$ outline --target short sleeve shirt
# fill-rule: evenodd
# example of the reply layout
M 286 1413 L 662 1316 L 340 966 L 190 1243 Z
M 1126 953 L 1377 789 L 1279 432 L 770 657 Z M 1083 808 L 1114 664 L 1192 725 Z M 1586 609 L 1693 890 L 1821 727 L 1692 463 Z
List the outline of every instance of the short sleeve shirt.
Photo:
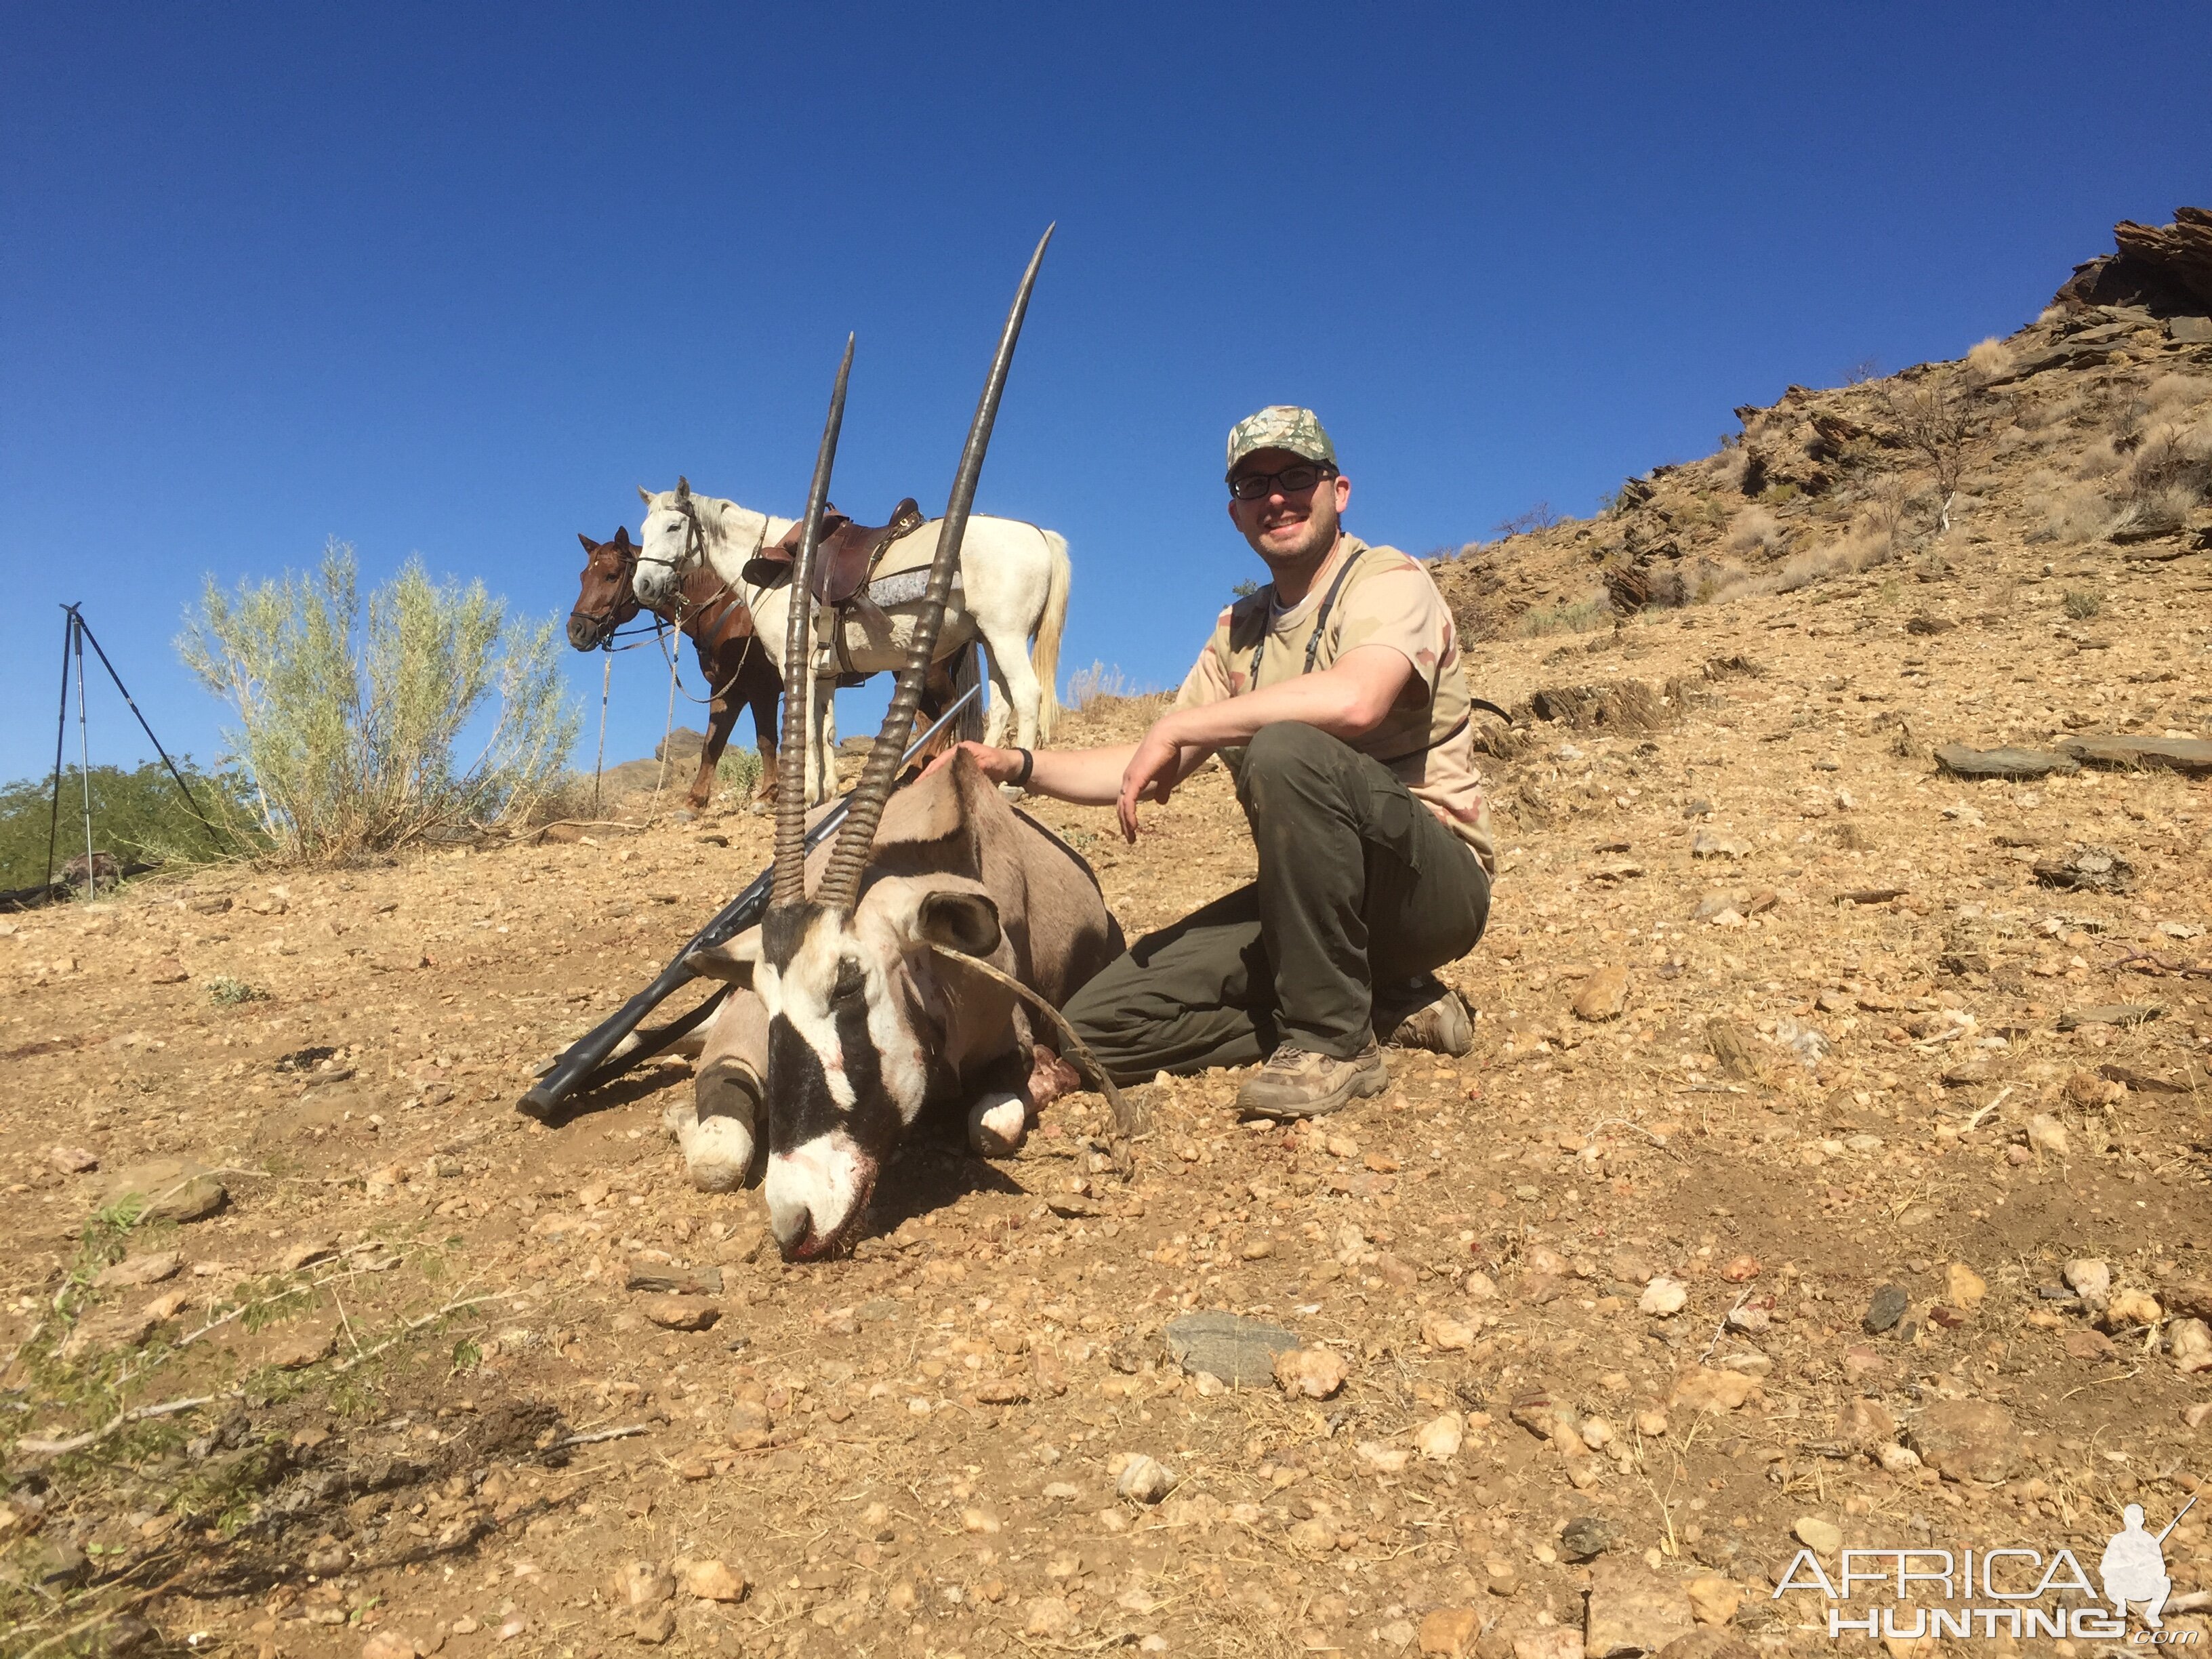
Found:
M 1350 746 L 1384 764 L 1442 823 L 1471 847 L 1486 870 L 1495 872 L 1488 811 L 1474 758 L 1471 704 L 1450 611 L 1425 568 L 1405 553 L 1344 535 L 1300 603 L 1282 608 L 1271 584 L 1226 608 L 1177 695 L 1178 707 L 1200 707 L 1293 678 L 1307 671 L 1310 645 L 1314 671 L 1327 669 L 1346 652 L 1364 646 L 1385 646 L 1404 654 L 1413 669 L 1407 692 L 1378 726 Z M 1241 750 L 1229 750 L 1224 757 L 1234 769 L 1241 762 Z M 1333 586 L 1337 591 L 1324 622 L 1320 613 Z

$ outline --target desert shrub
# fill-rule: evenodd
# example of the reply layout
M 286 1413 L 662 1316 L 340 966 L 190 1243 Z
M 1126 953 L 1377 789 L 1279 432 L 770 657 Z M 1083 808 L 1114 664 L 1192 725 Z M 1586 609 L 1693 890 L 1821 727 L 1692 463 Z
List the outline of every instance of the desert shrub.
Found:
M 1505 520 L 1492 526 L 1491 533 L 1493 538 L 1504 538 L 1551 527 L 1560 522 L 1560 516 L 1547 501 L 1540 501 L 1524 512 Z
M 1161 695 L 1153 687 L 1140 687 L 1130 680 L 1117 665 L 1110 666 L 1096 660 L 1088 667 L 1072 673 L 1067 683 L 1064 705 L 1080 711 L 1102 699 L 1133 700 Z
M 733 742 L 723 753 L 716 763 L 715 783 L 718 789 L 731 792 L 741 799 L 750 798 L 759 781 L 763 769 L 757 749 L 739 747 Z
M 1613 617 L 1612 599 L 1602 589 L 1581 601 L 1526 611 L 1519 620 L 1518 631 L 1525 636 L 1538 637 L 1565 632 L 1589 632 L 1610 625 Z
M 2169 373 L 2160 377 L 2146 388 L 2142 399 L 2148 413 L 2154 417 L 2172 418 L 2212 398 L 2212 376 Z
M 2123 458 L 2118 446 L 2113 439 L 2108 436 L 2099 439 L 2084 448 L 2076 459 L 2074 471 L 2075 477 L 2086 479 L 2108 477 L 2122 466 Z
M 514 618 L 481 586 L 434 582 L 416 559 L 368 598 L 365 622 L 353 549 L 332 539 L 318 573 L 220 590 L 210 576 L 177 645 L 181 658 L 210 690 L 230 703 L 240 723 L 224 735 L 250 781 L 261 830 L 280 856 L 324 860 L 399 845 L 438 828 L 526 817 L 532 802 L 558 782 L 580 719 L 562 696 L 553 625 Z M 460 763 L 455 753 L 465 728 L 479 715 L 489 716 L 490 729 L 474 760 Z
M 1970 380 L 1964 389 L 1954 389 L 1939 376 L 1928 376 L 1914 383 L 1893 385 L 1885 397 L 1888 412 L 1904 444 L 1921 459 L 1934 474 L 1935 489 L 1939 502 L 1938 529 L 1948 530 L 1951 502 L 1959 488 L 1968 458 L 1968 446 L 1974 422 L 1972 405 L 1976 384 Z
M 2075 620 L 2087 620 L 2098 615 L 2103 608 L 2103 596 L 2098 590 L 2069 588 L 2063 592 L 2061 604 L 2064 614 Z
M 2117 514 L 2105 492 L 2093 484 L 2063 489 L 2043 499 L 2044 522 L 2038 531 L 2030 533 L 2029 540 L 2052 540 L 2068 544 L 2096 539 L 2105 535 L 2113 526 Z
M 1985 382 L 1996 379 L 2010 369 L 2013 361 L 2012 353 L 2003 342 L 1995 337 L 1990 337 L 1978 343 L 1970 349 L 1965 361 L 1967 374 L 1976 380 Z
M 250 830 L 240 833 L 251 817 L 242 777 L 232 771 L 210 775 L 193 767 L 187 757 L 179 767 L 214 830 L 203 825 L 159 761 L 127 771 L 113 766 L 94 767 L 89 772 L 95 848 L 125 863 L 177 864 L 204 861 L 258 848 Z M 50 832 L 53 820 L 53 781 L 51 775 L 0 786 L 0 890 L 28 887 L 46 881 Z M 59 829 L 54 856 L 55 871 L 83 854 L 84 787 L 78 771 L 65 769 L 60 783 Z
M 1748 506 L 1736 514 L 1723 541 L 1724 550 L 1730 555 L 1767 556 L 1779 550 L 1784 539 L 1782 530 L 1771 513 L 1759 506 Z

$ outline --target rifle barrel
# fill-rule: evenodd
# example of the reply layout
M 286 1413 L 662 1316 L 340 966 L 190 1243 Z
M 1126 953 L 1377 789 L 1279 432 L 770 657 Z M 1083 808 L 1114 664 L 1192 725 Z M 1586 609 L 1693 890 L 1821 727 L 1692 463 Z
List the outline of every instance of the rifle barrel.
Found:
M 655 1006 L 697 975 L 686 963 L 691 952 L 725 943 L 759 920 L 772 890 L 773 864 L 753 879 L 679 951 L 648 986 L 626 1001 L 621 1008 L 557 1056 L 516 1104 L 524 1114 L 542 1119 L 554 1115 L 567 1097 L 585 1087 L 602 1085 L 647 1052 L 641 1048 L 599 1074 L 611 1054 Z M 982 689 L 980 683 L 967 689 L 908 747 L 903 763 L 908 763 L 952 722 Z M 805 844 L 809 852 L 837 830 L 846 818 L 851 794 L 840 799 L 807 833 Z

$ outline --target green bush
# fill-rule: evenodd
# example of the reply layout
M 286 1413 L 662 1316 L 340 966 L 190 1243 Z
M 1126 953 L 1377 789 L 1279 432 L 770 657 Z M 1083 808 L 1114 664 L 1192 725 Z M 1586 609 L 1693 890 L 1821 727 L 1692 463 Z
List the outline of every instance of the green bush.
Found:
M 559 783 L 580 718 L 562 698 L 558 650 L 551 623 L 515 620 L 480 584 L 435 583 L 416 559 L 368 598 L 365 627 L 353 549 L 332 539 L 319 572 L 221 591 L 211 577 L 177 645 L 183 661 L 238 714 L 240 726 L 224 734 L 250 781 L 260 828 L 276 851 L 289 859 L 330 860 L 399 845 L 438 828 L 525 817 L 538 798 Z M 457 763 L 454 746 L 472 717 L 491 714 L 490 734 L 472 762 Z
M 114 766 L 94 767 L 90 773 L 94 847 L 125 864 L 197 862 L 255 848 L 231 831 L 244 811 L 243 779 L 234 774 L 210 775 L 193 768 L 187 758 L 179 768 L 218 834 L 204 827 L 158 761 L 127 771 Z M 0 785 L 0 890 L 31 887 L 46 881 L 47 854 L 53 810 L 52 775 Z M 64 771 L 60 790 L 59 829 L 53 856 L 56 879 L 70 860 L 84 853 L 84 785 L 74 767 Z

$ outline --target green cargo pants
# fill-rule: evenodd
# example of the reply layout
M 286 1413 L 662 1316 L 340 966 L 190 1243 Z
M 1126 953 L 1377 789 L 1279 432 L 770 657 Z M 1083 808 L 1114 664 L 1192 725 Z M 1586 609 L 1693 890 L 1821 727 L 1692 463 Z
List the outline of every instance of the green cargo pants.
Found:
M 1467 953 L 1482 936 L 1489 911 L 1490 880 L 1475 855 L 1377 761 L 1303 723 L 1267 726 L 1247 745 L 1237 787 L 1258 852 L 1258 879 L 1139 941 L 1078 992 L 1063 1012 L 1118 1084 L 1264 1060 L 1284 1041 L 1340 1059 L 1355 1055 L 1371 1040 L 1377 989 L 1401 986 Z

